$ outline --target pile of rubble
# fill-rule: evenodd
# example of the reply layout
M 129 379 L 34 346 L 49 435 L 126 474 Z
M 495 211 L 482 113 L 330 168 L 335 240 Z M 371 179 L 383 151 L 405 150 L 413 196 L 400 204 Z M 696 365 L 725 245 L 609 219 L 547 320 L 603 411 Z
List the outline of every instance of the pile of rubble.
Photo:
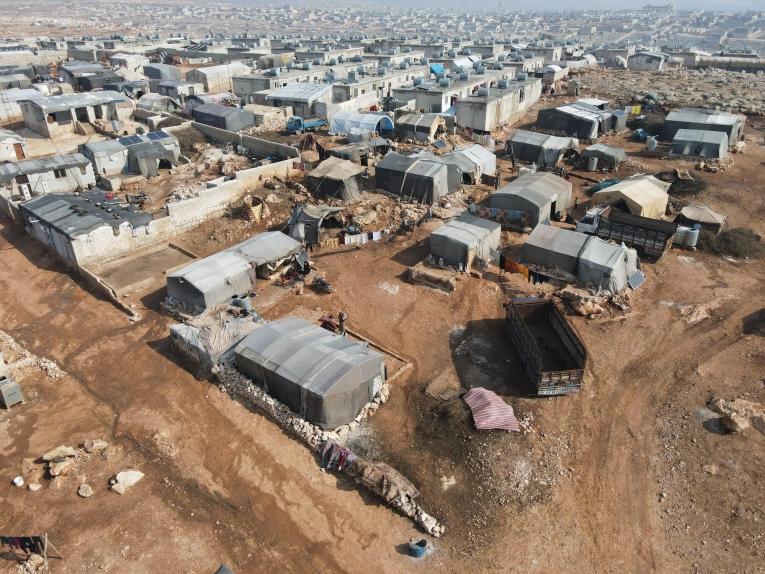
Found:
M 589 290 L 568 285 L 564 288 L 555 292 L 554 296 L 565 302 L 574 313 L 593 319 L 598 316 L 608 314 L 610 308 L 615 308 L 625 313 L 630 310 L 630 293 L 627 289 L 623 294 L 614 294 L 608 291 L 590 292 Z
M 761 404 L 739 398 L 732 401 L 727 401 L 721 398 L 717 398 L 710 401 L 708 406 L 710 410 L 720 415 L 719 423 L 722 428 L 731 433 L 739 433 L 744 431 L 752 425 L 763 434 L 765 434 L 765 409 Z
M 166 199 L 165 203 L 168 204 L 177 202 L 193 198 L 198 197 L 208 189 L 205 182 L 197 181 L 191 183 L 178 185 Z
M 11 371 L 31 365 L 43 371 L 47 377 L 55 380 L 64 376 L 65 372 L 61 370 L 55 362 L 45 358 L 39 357 L 22 347 L 9 335 L 5 332 L 0 330 L 0 361 L 2 361 L 2 350 L 4 349 L 9 353 L 6 357 L 9 361 L 8 367 Z
M 260 134 L 270 132 L 281 132 L 286 131 L 286 125 L 287 121 L 286 118 L 280 117 L 271 117 L 265 116 L 262 124 L 246 129 L 243 133 L 252 134 Z
M 659 103 L 670 107 L 700 107 L 723 110 L 728 112 L 755 115 L 765 115 L 765 92 L 763 88 L 763 72 L 752 73 L 736 72 L 717 69 L 699 70 L 670 70 L 661 73 L 645 72 L 607 68 L 596 68 L 584 72 L 581 76 L 584 82 L 586 91 L 618 104 L 626 105 L 634 101 L 639 101 L 649 93 L 657 96 Z
M 226 366 L 214 367 L 213 371 L 220 387 L 233 398 L 252 408 L 256 408 L 264 412 L 281 427 L 299 438 L 314 451 L 318 451 L 321 446 L 329 440 L 342 444 L 367 416 L 374 414 L 380 406 L 387 401 L 390 390 L 389 384 L 385 382 L 373 400 L 365 406 L 353 421 L 334 430 L 325 430 L 307 421 L 294 413 L 286 406 L 271 396 L 249 379 L 234 369 Z M 397 498 L 389 503 L 410 518 L 430 534 L 437 537 L 441 535 L 445 529 L 436 519 L 422 509 L 414 500 Z

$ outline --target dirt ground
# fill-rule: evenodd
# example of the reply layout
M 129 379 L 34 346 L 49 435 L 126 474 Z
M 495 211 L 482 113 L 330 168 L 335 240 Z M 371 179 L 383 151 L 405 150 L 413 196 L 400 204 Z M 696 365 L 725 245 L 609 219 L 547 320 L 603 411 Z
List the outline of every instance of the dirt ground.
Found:
M 405 556 L 401 545 L 419 534 L 412 524 L 340 477 L 320 471 L 311 453 L 268 420 L 229 399 L 207 381 L 194 378 L 169 346 L 169 319 L 158 312 L 161 290 L 145 295 L 140 320 L 132 323 L 116 307 L 85 290 L 42 246 L 4 220 L 0 224 L 0 327 L 33 353 L 55 360 L 68 375 L 54 380 L 38 369 L 27 367 L 19 377 L 28 403 L 0 414 L 0 533 L 47 533 L 65 558 L 53 562 L 53 571 L 211 572 L 223 561 L 238 572 L 286 571 L 593 572 L 763 572 L 765 507 L 763 436 L 753 427 L 740 434 L 722 434 L 704 407 L 711 397 L 744 398 L 765 404 L 765 336 L 743 333 L 742 324 L 765 306 L 765 261 L 732 259 L 676 249 L 644 267 L 648 281 L 633 294 L 630 312 L 595 319 L 571 318 L 591 353 L 584 387 L 579 395 L 541 399 L 530 396 L 530 384 L 507 337 L 502 306 L 508 294 L 533 293 L 537 288 L 511 275 L 460 279 L 451 295 L 404 282 L 405 269 L 427 256 L 427 236 L 439 223 L 432 221 L 411 234 L 341 252 L 317 250 L 312 259 L 335 288 L 331 295 L 283 293 L 262 309 L 269 320 L 297 310 L 348 312 L 350 328 L 407 358 L 414 366 L 394 382 L 390 401 L 353 434 L 350 445 L 360 453 L 392 464 L 418 485 L 424 508 L 446 523 L 447 533 L 420 562 Z M 761 132 L 751 131 L 757 138 L 724 174 L 699 174 L 708 184 L 698 199 L 729 215 L 731 227 L 748 226 L 765 236 L 765 199 L 757 191 L 765 155 Z M 106 456 L 82 456 L 60 491 L 43 479 L 43 489 L 34 493 L 11 485 L 24 460 L 62 444 L 75 446 L 90 438 L 102 438 L 117 446 Z M 461 398 L 441 399 L 434 390 L 456 384 L 463 388 L 487 386 L 505 395 L 531 433 L 477 432 Z M 241 240 L 268 224 L 248 226 L 228 218 L 200 227 L 177 244 L 202 256 Z M 108 478 L 127 467 L 140 469 L 147 477 L 122 496 L 107 491 Z M 642 166 L 628 165 L 618 175 L 687 165 L 681 162 L 639 157 L 638 148 L 613 135 Z M 679 313 L 684 304 L 707 310 L 709 317 L 692 324 Z M 82 500 L 74 492 L 83 479 L 93 486 L 95 496 Z M 272 225 L 285 216 L 289 206 L 275 204 Z M 14 572 L 14 562 L 0 554 L 0 572 Z M 507 245 L 522 243 L 523 234 L 505 233 Z M 578 195 L 586 196 L 579 179 L 573 178 Z

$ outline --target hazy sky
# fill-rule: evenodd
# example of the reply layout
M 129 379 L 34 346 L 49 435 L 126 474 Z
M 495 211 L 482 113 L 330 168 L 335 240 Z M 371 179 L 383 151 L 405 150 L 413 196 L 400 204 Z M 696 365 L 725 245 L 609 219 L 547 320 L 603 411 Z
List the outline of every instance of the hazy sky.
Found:
M 570 0 L 546 0 L 542 2 L 535 0 L 502 0 L 503 9 L 510 10 L 547 9 L 551 10 L 568 9 L 597 9 L 602 10 L 639 7 L 648 3 L 657 4 L 667 4 L 665 0 L 592 0 L 578 0 L 574 3 Z M 679 9 L 701 9 L 725 11 L 765 10 L 765 0 L 727 0 L 723 2 L 719 0 L 679 0 L 672 3 Z M 462 0 L 388 0 L 393 4 L 415 7 L 441 7 L 451 9 L 466 9 L 467 4 Z M 473 0 L 469 3 L 470 9 L 496 9 L 498 0 Z

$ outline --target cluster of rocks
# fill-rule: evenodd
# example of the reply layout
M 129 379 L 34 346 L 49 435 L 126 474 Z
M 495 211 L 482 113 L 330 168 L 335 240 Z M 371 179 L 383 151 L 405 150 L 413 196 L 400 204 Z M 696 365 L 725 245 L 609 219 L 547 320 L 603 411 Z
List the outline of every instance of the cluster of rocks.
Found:
M 738 398 L 731 401 L 727 401 L 721 398 L 716 398 L 709 402 L 708 407 L 710 410 L 721 415 L 719 419 L 720 426 L 727 431 L 731 433 L 740 433 L 753 426 L 762 433 L 765 434 L 765 408 L 758 403 Z
M 33 366 L 43 371 L 47 377 L 55 380 L 61 378 L 65 374 L 56 363 L 48 359 L 37 356 L 24 348 L 20 345 L 8 334 L 0 329 L 0 356 L 4 348 L 8 352 L 6 359 L 12 359 L 7 366 L 11 371 L 28 366 Z M 1 363 L 3 358 L 0 358 Z
M 375 413 L 379 407 L 387 401 L 390 393 L 390 385 L 385 382 L 371 403 L 366 404 L 354 420 L 333 430 L 325 430 L 307 421 L 294 413 L 286 406 L 271 396 L 245 376 L 234 369 L 226 366 L 216 366 L 213 371 L 220 388 L 232 397 L 250 408 L 257 408 L 264 412 L 281 427 L 297 437 L 313 450 L 317 452 L 321 445 L 330 440 L 343 444 L 352 432 L 356 430 L 365 418 Z M 444 533 L 445 528 L 439 521 L 424 510 L 416 501 L 408 497 L 399 497 L 389 502 L 389 504 L 411 519 L 428 533 L 436 537 Z
M 593 319 L 597 317 L 608 313 L 609 307 L 613 307 L 621 311 L 625 312 L 630 310 L 629 299 L 630 301 L 630 292 L 626 291 L 622 294 L 615 294 L 605 291 L 591 293 L 589 290 L 568 285 L 564 288 L 555 292 L 554 296 L 565 302 L 570 309 L 576 314 Z
M 717 69 L 699 70 L 670 70 L 662 73 L 642 72 L 604 68 L 596 68 L 583 73 L 582 78 L 588 92 L 614 102 L 626 105 L 634 101 L 641 101 L 644 96 L 650 94 L 657 96 L 660 103 L 669 107 L 701 107 L 751 115 L 765 115 L 765 91 L 762 87 L 764 81 L 762 72 L 753 73 L 735 72 Z
M 166 199 L 166 204 L 168 204 L 198 197 L 208 189 L 205 182 L 195 181 L 188 184 L 179 184 Z
M 79 449 L 64 445 L 59 446 L 45 453 L 38 459 L 27 458 L 22 461 L 22 474 L 14 479 L 13 483 L 18 487 L 23 487 L 26 483 L 28 492 L 37 492 L 43 488 L 41 480 L 46 477 L 50 479 L 50 488 L 54 490 L 61 490 L 68 477 L 74 475 L 80 463 L 87 460 L 88 456 L 97 454 L 107 456 L 109 449 L 115 449 L 102 439 L 89 439 L 84 442 Z M 110 489 L 116 493 L 123 494 L 130 487 L 137 483 L 144 475 L 138 470 L 127 470 L 117 473 L 110 481 Z M 94 494 L 94 490 L 85 480 L 84 474 L 76 477 L 79 482 L 77 493 L 81 498 L 89 498 Z

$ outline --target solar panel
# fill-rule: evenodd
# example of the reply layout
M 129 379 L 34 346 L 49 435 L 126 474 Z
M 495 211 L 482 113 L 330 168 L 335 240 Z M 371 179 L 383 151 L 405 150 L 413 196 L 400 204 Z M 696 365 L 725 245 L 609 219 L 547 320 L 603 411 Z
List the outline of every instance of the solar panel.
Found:
M 167 138 L 169 136 L 164 131 L 160 130 L 158 131 L 150 132 L 145 135 L 152 141 L 156 141 L 158 140 Z
M 446 148 L 446 143 L 441 140 L 435 140 L 431 145 L 437 149 L 442 149 Z
M 633 290 L 641 286 L 646 280 L 645 276 L 641 270 L 636 270 L 628 279 L 628 283 Z
M 125 146 L 132 145 L 139 143 L 143 141 L 140 137 L 133 135 L 129 136 L 125 136 L 121 137 L 118 141 Z

